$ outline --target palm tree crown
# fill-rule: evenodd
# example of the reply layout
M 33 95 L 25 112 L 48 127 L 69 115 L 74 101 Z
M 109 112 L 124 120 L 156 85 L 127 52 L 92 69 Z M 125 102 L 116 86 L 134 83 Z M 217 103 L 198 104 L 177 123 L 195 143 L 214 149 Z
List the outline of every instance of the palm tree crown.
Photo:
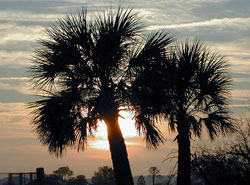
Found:
M 175 80 L 168 94 L 172 104 L 169 108 L 169 123 L 172 130 L 178 127 L 178 119 L 180 114 L 184 114 L 186 124 L 187 124 L 194 135 L 199 137 L 201 136 L 202 126 L 204 124 L 208 132 L 211 139 L 218 135 L 218 133 L 227 134 L 234 130 L 232 124 L 232 120 L 229 114 L 228 103 L 228 97 L 230 96 L 231 80 L 227 73 L 228 65 L 225 59 L 218 54 L 209 52 L 198 40 L 193 43 L 186 41 L 185 43 L 175 48 L 170 57 L 170 61 L 172 64 L 170 68 L 174 73 L 175 77 L 174 78 Z
M 36 89 L 42 90 L 45 95 L 41 101 L 36 101 L 30 105 L 35 108 L 34 123 L 37 131 L 43 143 L 48 144 L 50 151 L 61 153 L 64 148 L 68 145 L 74 145 L 77 143 L 79 147 L 84 147 L 88 128 L 90 131 L 97 126 L 97 120 L 101 118 L 110 111 L 114 111 L 108 106 L 112 105 L 113 109 L 116 109 L 125 102 L 123 93 L 126 89 L 124 75 L 129 55 L 129 48 L 135 41 L 142 27 L 140 23 L 135 19 L 136 14 L 132 14 L 130 10 L 123 11 L 120 9 L 115 12 L 110 11 L 105 13 L 105 19 L 98 15 L 93 22 L 87 22 L 87 12 L 85 8 L 77 15 L 68 15 L 65 19 L 61 19 L 54 25 L 47 29 L 48 40 L 39 40 L 40 47 L 36 51 L 34 59 L 34 64 L 31 68 L 34 84 Z
M 173 46 L 170 52 L 160 62 L 149 64 L 144 63 L 145 68 L 138 69 L 138 76 L 135 81 L 133 81 L 132 89 L 135 95 L 132 100 L 135 106 L 140 110 L 141 114 L 145 114 L 149 117 L 158 115 L 165 116 L 169 121 L 169 125 L 172 131 L 176 131 L 178 124 L 178 118 L 181 113 L 185 113 L 186 121 L 194 135 L 200 137 L 201 135 L 203 122 L 212 140 L 220 132 L 227 134 L 233 130 L 232 120 L 228 113 L 230 113 L 228 108 L 229 102 L 228 97 L 230 96 L 231 80 L 227 73 L 228 65 L 224 57 L 216 53 L 212 53 L 208 50 L 198 41 L 192 42 L 188 41 L 180 45 Z

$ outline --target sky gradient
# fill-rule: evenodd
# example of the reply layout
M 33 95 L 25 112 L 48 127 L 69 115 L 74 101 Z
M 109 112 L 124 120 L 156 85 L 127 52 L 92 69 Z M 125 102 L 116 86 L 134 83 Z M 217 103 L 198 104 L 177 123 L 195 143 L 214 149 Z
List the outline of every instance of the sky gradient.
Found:
M 105 126 L 97 134 L 98 138 L 89 138 L 89 145 L 85 151 L 77 153 L 75 149 L 69 150 L 61 159 L 49 154 L 46 146 L 42 146 L 37 139 L 36 135 L 32 132 L 30 111 L 26 103 L 35 99 L 31 90 L 27 69 L 31 62 L 33 52 L 36 45 L 36 40 L 45 37 L 44 29 L 66 13 L 75 12 L 86 4 L 90 15 L 105 8 L 112 6 L 133 7 L 134 11 L 139 13 L 140 20 L 146 24 L 145 32 L 149 33 L 155 30 L 166 30 L 180 42 L 187 38 L 198 39 L 205 43 L 210 49 L 226 56 L 230 64 L 230 74 L 234 80 L 231 99 L 233 112 L 240 113 L 247 99 L 250 95 L 250 0 L 158 0 L 139 0 L 101 1 L 93 0 L 89 1 L 73 0 L 0 0 L 0 172 L 11 172 L 34 171 L 36 167 L 44 167 L 47 174 L 62 166 L 68 166 L 77 174 L 83 174 L 90 178 L 99 166 L 107 165 L 111 166 L 110 154 L 108 150 L 98 149 L 97 143 L 108 142 L 99 137 L 105 137 Z M 168 142 L 158 150 L 147 150 L 143 138 L 136 136 L 136 132 L 133 128 L 133 120 L 129 119 L 123 120 L 123 124 L 129 124 L 131 134 L 125 136 L 131 166 L 133 175 L 147 175 L 149 167 L 156 166 L 161 170 L 163 175 L 167 174 L 170 164 L 161 162 L 172 149 L 176 149 L 176 145 L 173 141 L 175 135 L 169 135 L 166 126 L 162 126 Z

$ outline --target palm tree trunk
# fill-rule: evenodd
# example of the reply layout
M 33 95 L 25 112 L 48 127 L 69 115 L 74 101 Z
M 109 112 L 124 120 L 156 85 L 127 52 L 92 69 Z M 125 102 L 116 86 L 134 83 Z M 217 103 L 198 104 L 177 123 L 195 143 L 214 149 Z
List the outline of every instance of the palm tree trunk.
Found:
M 128 156 L 125 143 L 118 122 L 118 114 L 115 114 L 115 115 L 107 117 L 105 120 L 106 126 L 107 124 L 108 137 L 110 148 L 111 156 L 113 164 L 116 181 L 116 185 L 134 185 L 133 179 L 132 175 L 128 158 Z
M 191 159 L 190 144 L 189 131 L 189 127 L 187 123 L 183 121 L 184 122 L 179 122 L 177 127 L 178 133 L 178 140 L 177 138 L 178 144 L 178 168 L 177 181 L 177 185 L 191 185 Z

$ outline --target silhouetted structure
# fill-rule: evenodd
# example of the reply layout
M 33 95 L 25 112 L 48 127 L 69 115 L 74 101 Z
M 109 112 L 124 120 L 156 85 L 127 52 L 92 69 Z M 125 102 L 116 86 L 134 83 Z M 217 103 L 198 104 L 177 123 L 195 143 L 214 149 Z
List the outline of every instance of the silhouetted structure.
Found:
M 45 185 L 44 182 L 44 169 L 42 168 L 37 168 L 37 171 L 35 172 L 17 173 L 0 173 L 0 185 Z

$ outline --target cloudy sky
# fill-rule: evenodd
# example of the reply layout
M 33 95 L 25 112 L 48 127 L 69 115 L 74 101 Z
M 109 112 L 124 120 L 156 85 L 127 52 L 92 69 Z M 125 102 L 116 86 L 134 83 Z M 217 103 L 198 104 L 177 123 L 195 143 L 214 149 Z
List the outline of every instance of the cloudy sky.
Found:
M 30 125 L 31 116 L 26 107 L 27 102 L 34 100 L 29 84 L 29 78 L 26 71 L 30 63 L 37 39 L 45 37 L 44 28 L 69 12 L 74 12 L 86 4 L 90 13 L 102 10 L 106 7 L 122 5 L 124 7 L 133 7 L 134 11 L 138 12 L 141 19 L 146 25 L 145 32 L 163 29 L 167 31 L 179 41 L 189 38 L 197 38 L 204 42 L 210 49 L 226 56 L 231 65 L 230 73 L 234 80 L 234 84 L 232 92 L 232 110 L 237 113 L 243 111 L 242 107 L 245 103 L 246 97 L 250 95 L 250 0 L 244 0 L 131 0 L 110 1 L 93 0 L 89 1 L 77 0 L 0 0 L 0 172 L 34 171 L 36 167 L 45 167 L 45 172 L 49 173 L 61 166 L 68 166 L 77 174 L 83 174 L 90 178 L 99 166 L 107 165 L 111 166 L 110 155 L 105 143 L 105 126 L 100 123 L 100 129 L 97 133 L 98 138 L 90 138 L 87 150 L 77 153 L 74 149 L 70 150 L 61 158 L 57 158 L 47 152 L 47 148 L 39 143 Z M 125 133 L 129 156 L 133 175 L 147 175 L 149 167 L 156 166 L 162 170 L 162 175 L 167 174 L 170 164 L 162 162 L 170 150 L 176 149 L 176 144 L 172 142 L 174 135 L 169 135 L 168 131 L 164 129 L 168 142 L 158 150 L 146 150 L 143 138 L 136 136 L 131 118 L 126 120 L 121 120 L 121 125 L 129 127 L 130 131 Z

